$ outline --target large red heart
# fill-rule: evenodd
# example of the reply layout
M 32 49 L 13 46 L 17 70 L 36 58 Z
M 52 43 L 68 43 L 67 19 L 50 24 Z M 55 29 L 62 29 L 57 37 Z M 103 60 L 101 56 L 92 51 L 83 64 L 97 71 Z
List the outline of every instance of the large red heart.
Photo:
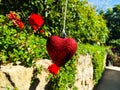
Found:
M 56 36 L 52 36 L 50 37 L 49 37 L 47 41 L 47 45 L 46 45 L 48 53 L 51 58 L 53 62 L 54 63 L 58 66 L 60 67 L 61 66 L 65 65 L 66 62 L 72 58 L 72 57 L 75 53 L 77 49 L 77 45 L 76 41 L 72 38 L 63 38 Z

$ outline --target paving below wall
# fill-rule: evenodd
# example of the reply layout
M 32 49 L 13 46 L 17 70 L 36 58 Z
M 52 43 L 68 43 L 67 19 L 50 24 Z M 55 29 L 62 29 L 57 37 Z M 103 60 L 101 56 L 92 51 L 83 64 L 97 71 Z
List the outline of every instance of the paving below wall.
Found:
M 51 61 L 52 60 L 43 59 L 45 60 L 38 60 L 35 64 L 39 66 L 42 65 L 42 69 L 41 73 L 36 79 L 34 84 L 31 84 L 31 81 L 34 75 L 33 76 L 33 71 L 34 71 L 32 67 L 30 68 L 29 68 L 22 66 L 18 65 L 14 66 L 11 64 L 9 64 L 5 66 L 1 66 L 0 71 L 0 90 L 14 90 L 14 88 L 17 88 L 17 90 L 50 90 L 47 88 L 46 87 L 49 81 L 48 78 L 48 73 L 49 75 L 48 69 L 47 71 L 48 66 L 52 64 Z M 92 90 L 94 86 L 93 79 L 93 68 L 91 59 L 89 55 L 84 55 L 86 56 L 81 55 L 80 56 L 77 61 L 78 61 L 77 68 L 76 81 L 75 85 L 78 89 L 79 90 Z M 70 88 L 69 90 L 71 90 Z

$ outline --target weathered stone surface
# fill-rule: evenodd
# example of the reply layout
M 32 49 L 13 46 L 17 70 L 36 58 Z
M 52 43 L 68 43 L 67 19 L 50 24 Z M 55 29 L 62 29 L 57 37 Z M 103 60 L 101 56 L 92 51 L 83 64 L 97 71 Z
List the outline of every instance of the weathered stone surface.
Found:
M 94 85 L 93 80 L 93 67 L 92 62 L 90 56 L 91 55 L 87 55 L 83 56 L 81 54 L 79 59 L 78 57 L 77 71 L 76 77 L 76 81 L 75 86 L 79 88 L 79 90 L 92 90 Z
M 44 88 L 47 83 L 46 79 L 48 75 L 47 67 L 51 64 L 51 61 L 49 60 L 40 60 L 35 64 L 41 66 L 42 64 L 43 70 L 42 69 L 41 73 L 36 79 L 35 83 L 31 84 L 31 80 L 33 76 L 33 70 L 32 66 L 31 68 L 25 68 L 27 67 L 16 65 L 18 66 L 13 66 L 10 64 L 6 66 L 1 66 L 0 73 L 0 90 L 7 90 L 5 89 L 10 88 L 10 90 L 14 90 L 12 89 L 17 88 L 19 90 L 44 90 Z
M 42 65 L 43 69 L 41 73 L 38 77 L 38 78 L 40 81 L 40 82 L 36 88 L 37 89 L 29 89 L 32 90 L 45 90 L 45 86 L 46 86 L 49 80 L 47 80 L 48 76 L 49 73 L 47 67 L 48 69 L 48 66 L 52 64 L 51 60 L 40 60 L 35 64 L 40 65 Z
M 9 67 L 2 67 L 2 70 L 0 72 L 0 77 L 1 75 L 0 82 L 0 87 L 1 89 L 0 90 L 4 90 L 9 87 L 11 89 L 9 90 L 13 90 L 14 87 L 17 87 L 18 89 L 19 90 L 28 90 L 29 86 L 30 88 L 30 83 L 33 69 L 31 68 L 26 68 L 22 66 L 11 66 Z
M 52 60 L 48 60 L 44 59 L 45 60 L 40 60 L 35 64 L 39 66 L 43 65 L 41 66 L 43 67 L 41 73 L 41 74 L 36 77 L 38 78 L 35 78 L 35 83 L 31 84 L 31 81 L 34 76 L 33 73 L 34 70 L 33 67 L 29 68 L 25 68 L 27 67 L 16 65 L 18 66 L 13 66 L 12 64 L 5 66 L 1 66 L 0 71 L 0 90 L 6 90 L 6 88 L 10 88 L 10 90 L 13 90 L 15 87 L 19 89 L 17 90 L 45 90 L 45 88 L 49 80 L 47 80 L 48 75 L 49 73 L 47 69 L 50 64 L 52 64 L 51 61 Z M 78 87 L 78 90 L 92 90 L 93 86 L 94 86 L 93 81 L 93 68 L 91 60 L 89 55 L 83 56 L 81 54 L 79 59 L 78 57 L 77 72 L 76 77 L 76 81 L 75 86 Z

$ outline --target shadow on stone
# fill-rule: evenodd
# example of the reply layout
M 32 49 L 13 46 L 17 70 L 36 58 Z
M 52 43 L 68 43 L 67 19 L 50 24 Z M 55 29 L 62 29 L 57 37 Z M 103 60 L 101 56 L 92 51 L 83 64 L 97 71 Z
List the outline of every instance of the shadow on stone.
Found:
M 37 87 L 40 81 L 38 78 L 35 78 L 33 81 L 33 82 L 30 86 L 29 90 L 36 90 Z
M 36 90 L 36 89 L 40 82 L 39 78 L 37 78 L 37 71 L 36 67 L 33 71 L 33 76 L 31 78 L 31 82 L 29 90 Z
M 12 80 L 10 76 L 10 75 L 5 72 L 4 73 L 6 77 L 14 88 L 15 88 L 15 84 Z
M 47 90 L 52 90 L 51 87 L 51 85 L 54 85 L 50 83 L 52 83 L 52 82 L 51 78 L 48 83 L 46 85 L 44 89 Z

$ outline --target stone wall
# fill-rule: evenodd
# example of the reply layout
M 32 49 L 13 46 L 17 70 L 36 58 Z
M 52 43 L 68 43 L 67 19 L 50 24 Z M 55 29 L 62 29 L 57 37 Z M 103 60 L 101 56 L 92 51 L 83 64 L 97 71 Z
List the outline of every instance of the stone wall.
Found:
M 91 59 L 89 55 L 83 56 L 81 55 L 79 59 L 78 57 L 77 71 L 76 77 L 76 81 L 75 86 L 79 87 L 78 88 L 78 90 L 92 90 L 94 86 L 93 77 L 93 67 Z
M 36 63 L 38 66 L 42 65 L 42 67 L 43 67 L 40 75 L 36 78 L 35 83 L 31 84 L 31 81 L 34 76 L 33 73 L 34 69 L 31 67 L 32 68 L 27 68 L 23 66 L 18 65 L 14 66 L 11 64 L 5 66 L 1 66 L 0 71 L 0 90 L 13 90 L 15 88 L 16 88 L 15 90 L 50 90 L 47 88 L 46 87 L 49 80 L 48 79 L 48 73 L 49 73 L 47 69 L 50 64 L 51 66 L 51 60 L 49 60 L 43 59 L 45 60 L 40 60 Z M 93 80 L 93 68 L 91 60 L 89 55 L 85 55 L 85 56 L 80 55 L 80 56 L 77 61 L 78 61 L 77 68 L 76 81 L 75 86 L 78 87 L 78 90 L 92 90 L 94 85 Z

